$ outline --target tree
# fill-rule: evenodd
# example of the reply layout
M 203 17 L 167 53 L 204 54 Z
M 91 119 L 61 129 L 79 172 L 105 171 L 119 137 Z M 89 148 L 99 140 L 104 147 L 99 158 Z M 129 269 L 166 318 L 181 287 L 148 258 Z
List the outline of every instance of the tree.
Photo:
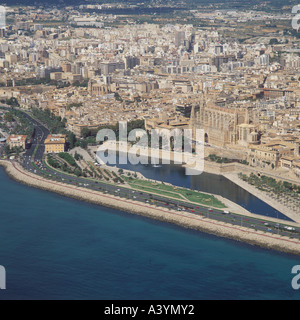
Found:
M 123 100 L 118 92 L 116 92 L 115 95 L 115 99 L 120 102 L 123 102 Z
M 11 122 L 15 119 L 14 118 L 13 114 L 9 112 L 10 113 L 6 113 L 4 117 L 4 118 L 7 122 Z
M 82 175 L 82 170 L 78 167 L 77 167 L 74 172 L 74 174 L 78 177 Z
M 274 38 L 270 39 L 270 40 L 269 44 L 272 45 L 279 44 L 279 42 L 277 38 Z
M 18 107 L 20 106 L 18 101 L 15 97 L 11 97 L 11 98 L 6 100 L 6 104 L 13 106 Z
M 80 160 L 84 158 L 80 155 L 80 153 L 79 155 L 76 151 L 74 155 L 75 160 L 79 161 Z
M 83 138 L 87 138 L 87 137 L 91 136 L 92 133 L 91 130 L 85 127 L 85 128 L 82 129 L 81 134 Z
M 69 131 L 67 133 L 67 140 L 69 145 L 69 149 L 73 149 L 75 146 L 76 142 L 76 138 L 75 134 Z
M 75 144 L 75 147 L 80 147 L 84 149 L 87 149 L 88 143 L 86 140 L 77 140 Z
M 11 152 L 11 150 L 8 144 L 7 146 L 6 144 L 5 148 L 5 152 L 8 156 Z

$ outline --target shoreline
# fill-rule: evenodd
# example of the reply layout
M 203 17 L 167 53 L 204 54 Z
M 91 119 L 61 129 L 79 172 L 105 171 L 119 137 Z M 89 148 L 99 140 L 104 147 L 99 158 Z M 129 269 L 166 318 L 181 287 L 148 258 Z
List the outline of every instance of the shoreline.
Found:
M 220 175 L 234 183 L 238 186 L 247 191 L 251 194 L 275 209 L 294 221 L 299 224 L 300 222 L 300 216 L 297 212 L 293 212 L 289 209 L 280 203 L 273 199 L 263 192 L 241 180 L 238 176 L 239 172 L 249 173 L 254 172 L 258 172 L 252 168 L 249 168 L 243 165 L 238 164 L 220 165 L 213 163 L 205 161 L 205 168 L 204 172 L 213 174 Z M 268 175 L 268 172 L 263 174 Z
M 277 251 L 283 252 L 296 255 L 300 255 L 300 241 L 296 239 L 291 239 L 287 237 L 273 235 L 243 227 L 236 226 L 187 213 L 179 213 L 173 210 L 143 204 L 130 200 L 119 199 L 118 197 L 103 194 L 96 191 L 89 191 L 83 188 L 70 186 L 65 184 L 44 179 L 34 175 L 26 171 L 20 166 L 7 161 L 0 160 L 0 165 L 3 166 L 7 174 L 14 180 L 23 184 L 40 189 L 56 193 L 70 198 L 120 210 L 169 223 L 172 223 L 188 229 L 192 229 L 222 237 Z
M 253 186 L 240 179 L 236 173 L 232 173 L 230 174 L 224 174 L 223 176 L 234 183 L 255 196 L 256 197 L 269 205 L 286 216 L 290 218 L 294 221 L 299 224 L 300 222 L 300 215 L 295 212 L 291 212 L 287 207 L 282 204 L 278 203 L 276 200 L 271 198 Z
M 203 172 L 222 176 L 256 197 L 298 224 L 300 224 L 300 214 L 297 212 L 291 210 L 275 200 L 270 198 L 265 194 L 247 184 L 239 179 L 236 175 L 240 172 L 248 172 L 249 174 L 252 172 L 264 172 L 265 175 L 271 176 L 277 179 L 283 179 L 273 174 L 267 173 L 260 169 L 254 168 L 238 163 L 219 164 L 211 161 L 206 160 L 203 153 L 203 164 L 201 170 Z M 164 158 L 172 162 L 175 158 L 183 163 L 182 166 L 186 170 L 191 168 L 189 164 L 184 164 L 184 159 L 179 157 L 177 153 L 170 151 L 165 152 L 162 149 L 154 150 L 157 157 L 161 162 Z M 118 142 L 112 145 L 107 141 L 105 147 L 109 150 L 113 150 L 117 147 L 118 152 L 122 152 L 126 154 L 136 154 L 137 150 L 127 145 L 122 145 Z M 153 151 L 152 149 L 148 147 L 138 151 L 145 157 L 149 157 Z M 233 207 L 241 213 L 241 207 L 236 204 L 230 207 Z M 214 194 L 212 195 L 220 199 L 220 201 L 229 200 Z M 292 183 L 300 185 L 300 182 L 292 181 Z M 100 164 L 102 162 L 96 155 L 96 158 Z M 91 150 L 95 152 L 94 148 L 91 148 Z M 233 203 L 230 200 L 228 204 Z M 144 179 L 150 180 L 144 177 L 142 178 Z

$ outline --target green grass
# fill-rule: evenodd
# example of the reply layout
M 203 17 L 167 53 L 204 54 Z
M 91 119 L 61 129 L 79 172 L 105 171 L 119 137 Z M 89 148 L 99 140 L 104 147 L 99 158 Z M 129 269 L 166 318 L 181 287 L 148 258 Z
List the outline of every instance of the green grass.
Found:
M 58 154 L 59 157 L 64 160 L 69 164 L 74 167 L 78 166 L 77 165 L 75 160 L 72 155 L 69 155 L 71 154 L 64 152 L 62 152 Z
M 201 205 L 222 209 L 227 208 L 223 203 L 213 196 L 208 194 L 204 194 L 199 192 L 187 189 L 177 187 L 170 185 L 166 185 L 162 183 L 158 183 L 136 179 L 123 175 L 122 178 L 124 181 L 128 183 L 131 188 L 152 194 L 155 194 L 175 199 L 182 201 L 191 202 Z M 102 181 L 101 182 L 112 185 L 116 185 L 115 184 Z M 95 181 L 95 179 L 83 178 L 86 180 Z M 44 160 L 44 164 L 49 167 L 45 161 Z M 60 171 L 56 169 L 57 172 L 61 172 Z
M 32 157 L 34 159 L 36 154 L 39 147 L 39 145 L 37 145 L 34 150 Z
M 181 195 L 177 193 L 173 193 L 161 190 L 159 191 L 155 191 L 154 189 L 143 186 L 138 186 L 134 184 L 129 183 L 132 188 L 144 191 L 150 193 L 154 193 L 159 195 L 168 197 L 173 198 L 184 201 L 185 199 Z
M 178 199 L 192 202 L 207 206 L 211 206 L 217 208 L 227 208 L 223 203 L 213 196 L 208 194 L 204 194 L 199 192 L 187 189 L 177 187 L 160 183 L 156 183 L 149 181 L 140 180 L 132 178 L 130 178 L 123 176 L 124 180 L 133 188 L 161 195 Z

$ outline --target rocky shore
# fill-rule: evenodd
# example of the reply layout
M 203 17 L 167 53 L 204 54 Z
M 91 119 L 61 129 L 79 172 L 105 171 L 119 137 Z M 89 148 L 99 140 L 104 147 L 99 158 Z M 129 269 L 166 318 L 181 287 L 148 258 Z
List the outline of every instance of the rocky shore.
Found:
M 41 189 L 57 193 L 65 196 L 84 201 L 144 216 L 166 222 L 176 224 L 183 227 L 198 230 L 215 235 L 232 239 L 254 245 L 291 254 L 300 255 L 300 241 L 296 239 L 266 233 L 232 225 L 208 219 L 200 216 L 196 216 L 192 214 L 174 211 L 167 208 L 162 208 L 147 204 L 142 204 L 136 201 L 130 200 L 126 200 L 110 195 L 105 195 L 99 192 L 94 191 L 53 181 L 47 180 L 26 171 L 22 167 L 16 163 L 12 163 L 8 161 L 0 161 L 0 165 L 4 167 L 8 175 L 15 180 L 24 184 Z

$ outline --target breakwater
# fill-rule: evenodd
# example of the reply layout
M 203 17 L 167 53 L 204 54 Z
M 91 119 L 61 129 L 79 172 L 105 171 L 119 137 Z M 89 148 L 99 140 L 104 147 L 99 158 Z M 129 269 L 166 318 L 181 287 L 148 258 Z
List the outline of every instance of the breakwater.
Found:
M 24 170 L 20 165 L 6 161 L 0 161 L 0 165 L 4 167 L 8 175 L 15 180 L 29 186 L 57 193 L 61 195 L 88 202 L 129 212 L 165 222 L 172 223 L 183 227 L 197 230 L 215 235 L 240 241 L 270 249 L 300 255 L 300 241 L 296 239 L 291 239 L 283 236 L 270 234 L 242 227 L 235 226 L 188 213 L 178 212 L 165 208 L 161 208 L 131 200 L 126 200 L 110 195 L 105 195 L 96 191 L 87 190 L 82 188 L 44 179 L 39 177 Z

